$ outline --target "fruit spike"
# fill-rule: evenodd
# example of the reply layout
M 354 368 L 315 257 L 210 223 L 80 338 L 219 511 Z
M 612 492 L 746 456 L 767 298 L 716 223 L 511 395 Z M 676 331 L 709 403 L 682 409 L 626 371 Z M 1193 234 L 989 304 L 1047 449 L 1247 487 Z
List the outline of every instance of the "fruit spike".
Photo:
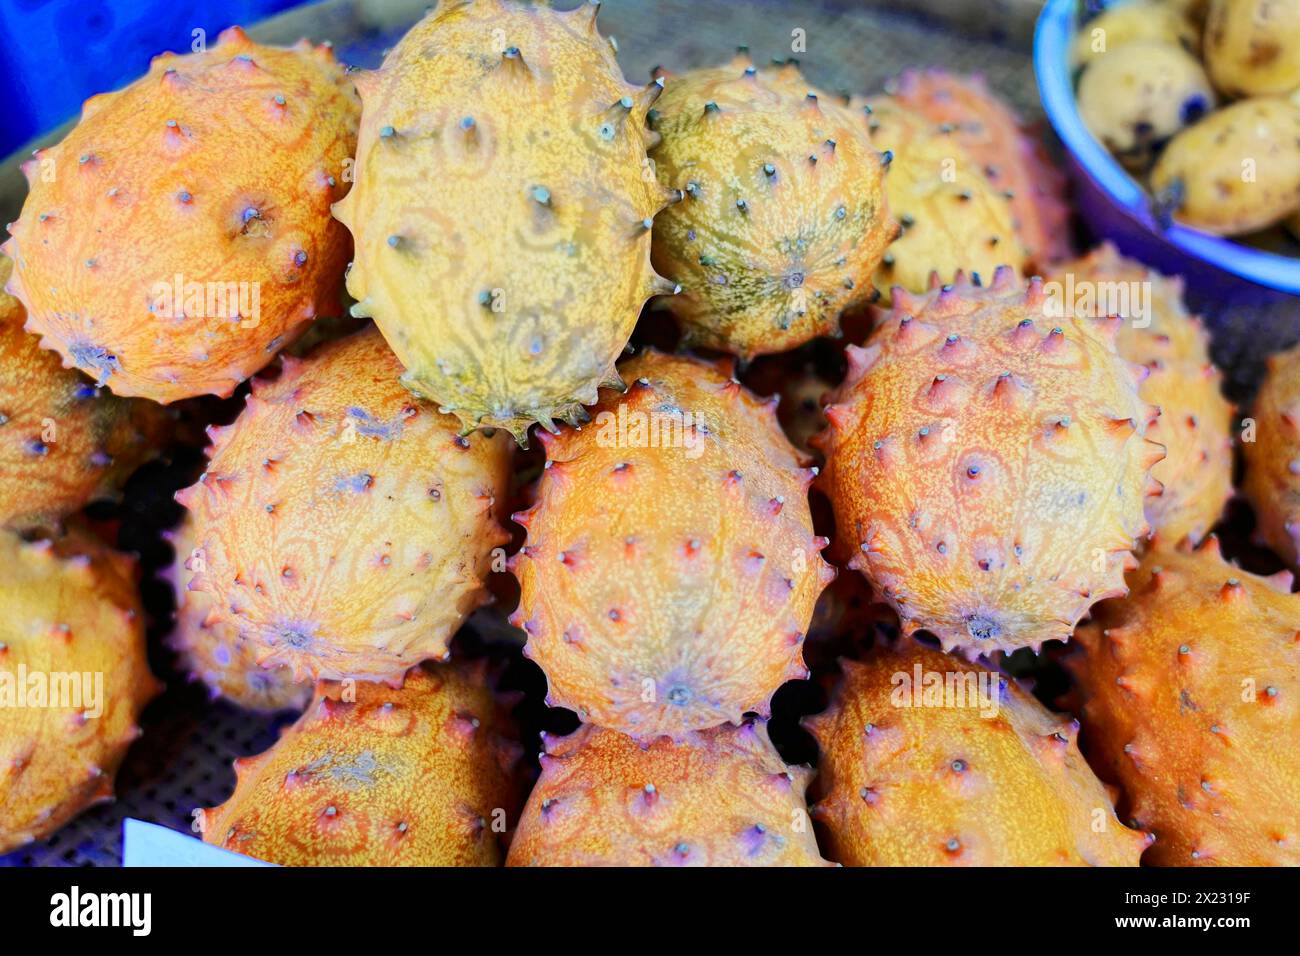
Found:
M 982 75 L 960 76 L 939 69 L 907 70 L 889 87 L 895 99 L 904 107 L 922 115 L 955 140 L 980 167 L 991 184 L 1008 198 L 1015 230 L 1025 249 L 1028 267 L 1041 270 L 1070 256 L 1070 212 L 1065 196 L 1065 177 L 1048 156 L 1039 137 L 1024 126 L 1011 107 L 989 89 Z
M 54 541 L 23 542 L 13 532 L 0 532 L 0 679 L 0 854 L 49 836 L 88 807 L 112 799 L 114 773 L 130 745 L 141 734 L 136 723 L 143 708 L 162 689 L 147 667 L 143 615 L 135 586 L 137 570 L 134 560 L 109 550 L 79 530 Z
M 805 768 L 787 766 L 774 748 L 761 721 L 737 726 L 725 726 L 694 733 L 677 743 L 665 738 L 643 744 L 614 731 L 585 726 L 566 738 L 545 738 L 541 777 L 528 800 L 510 848 L 509 866 L 829 866 L 820 856 L 803 796 L 812 773 Z
M 1300 597 L 1290 593 L 1290 574 L 1265 579 L 1227 564 L 1213 535 L 1194 550 L 1188 545 L 1155 548 L 1129 577 L 1130 597 L 1101 604 L 1075 637 L 1081 648 L 1069 661 L 1083 696 L 1082 716 L 1090 755 L 1102 776 L 1122 784 L 1134 825 L 1154 831 L 1156 839 L 1143 860 L 1155 865 L 1300 865 L 1300 821 L 1293 798 L 1300 781 L 1300 664 L 1295 636 L 1300 632 Z
M 675 290 L 649 266 L 652 218 L 671 198 L 650 172 L 645 150 L 658 138 L 646 128 L 646 114 L 662 86 L 637 87 L 626 82 L 587 9 L 564 13 L 505 0 L 443 1 L 387 55 L 381 69 L 357 79 L 364 103 L 355 187 L 334 212 L 356 236 L 356 257 L 347 279 L 357 314 L 372 316 L 407 370 L 401 379 L 408 388 L 457 416 L 466 428 L 504 427 L 522 443 L 533 421 L 553 430 L 553 419 L 575 420 L 582 406 L 596 403 L 598 386 L 620 385 L 614 367 L 647 298 Z
M 235 761 L 236 785 L 230 800 L 218 807 L 195 812 L 206 843 L 285 866 L 496 866 L 502 863 L 507 831 L 514 822 L 519 801 L 516 767 L 520 751 L 508 719 L 486 682 L 484 665 L 455 664 L 419 666 L 408 673 L 402 686 L 321 682 L 308 709 L 267 752 Z
M 852 106 L 860 111 L 874 144 L 892 156 L 885 187 L 889 211 L 902 225 L 902 233 L 888 248 L 874 281 L 877 288 L 888 295 L 896 284 L 914 292 L 923 292 L 936 272 L 942 282 L 950 282 L 959 271 L 989 279 L 997 267 L 1007 264 L 1019 273 L 1026 263 L 1026 253 L 1014 229 L 1012 207 L 1002 192 L 989 182 L 980 165 L 953 136 L 943 134 L 937 126 L 886 96 L 864 101 L 854 100 Z
M 176 496 L 193 513 L 195 541 L 203 556 L 203 569 L 195 568 L 189 590 L 202 592 L 210 606 L 209 625 L 230 628 L 250 644 L 261 667 L 290 666 L 295 676 L 380 680 L 397 675 L 421 660 L 446 656 L 449 639 L 470 612 L 488 599 L 484 584 L 494 553 L 509 537 L 497 521 L 496 504 L 507 488 L 512 445 L 505 434 L 461 436 L 456 420 L 413 398 L 398 382 L 399 364 L 374 327 L 323 346 L 302 361 L 284 357 L 282 374 L 275 381 L 255 382 L 245 409 L 231 426 L 212 429 L 208 468 L 198 482 Z
M 16 262 L 9 290 L 27 305 L 29 330 L 41 335 L 41 344 L 119 395 L 146 397 L 165 403 L 208 393 L 224 396 L 266 364 L 316 317 L 340 307 L 337 292 L 350 249 L 348 233 L 330 217 L 329 204 L 343 195 L 346 163 L 353 155 L 359 111 L 354 90 L 327 47 L 300 43 L 290 49 L 259 46 L 236 26 L 204 52 L 156 57 L 148 73 L 127 88 L 88 99 L 81 121 L 58 146 L 38 151 L 27 171 L 30 192 L 6 249 Z
M 879 643 L 859 662 L 847 660 L 827 711 L 805 721 L 821 749 L 812 815 L 825 829 L 829 857 L 849 866 L 1136 866 L 1149 837 L 1125 828 L 1116 816 L 1111 797 L 1089 768 L 1076 744 L 1078 723 L 1052 713 L 1001 672 L 961 662 L 907 637 L 894 646 Z
M 1182 279 L 1166 277 L 1120 255 L 1112 244 L 1104 243 L 1079 260 L 1059 266 L 1049 285 L 1064 297 L 1072 295 L 1075 301 L 1064 303 L 1083 319 L 1097 314 L 1100 304 L 1115 308 L 1122 321 L 1114 341 L 1122 358 L 1145 367 L 1148 373 L 1139 386 L 1140 399 L 1161 409 L 1161 415 L 1148 430 L 1148 438 L 1166 447 L 1167 457 L 1152 468 L 1151 477 L 1161 484 L 1161 493 L 1147 501 L 1146 513 L 1154 532 L 1175 544 L 1185 536 L 1198 543 L 1218 520 L 1232 491 L 1232 407 L 1220 391 L 1222 375 L 1209 359 L 1209 338 L 1200 321 L 1189 315 L 1182 301 Z
M 1124 593 L 1123 573 L 1137 538 L 1147 534 L 1143 498 L 1158 491 L 1148 474 L 1164 450 L 1144 437 L 1156 411 L 1138 399 L 1141 368 L 1127 364 L 1114 350 L 1114 325 L 1053 315 L 1040 279 L 1023 286 L 1008 269 L 999 269 L 990 286 L 977 287 L 965 278 L 918 296 L 896 288 L 893 306 L 862 349 L 849 347 L 849 377 L 825 407 L 829 428 L 813 440 L 828 460 L 818 482 L 832 502 L 839 536 L 857 549 L 849 565 L 863 572 L 897 611 L 906 633 L 924 628 L 937 634 L 946 650 L 958 647 L 972 655 L 1068 639 L 1074 625 L 1095 601 Z
M 56 531 L 62 518 L 95 499 L 112 496 L 135 467 L 158 453 L 171 431 L 171 416 L 152 403 L 117 398 L 96 386 L 77 371 L 62 368 L 56 355 L 40 350 L 37 339 L 23 330 L 25 315 L 21 302 L 0 290 L 0 525 L 22 530 Z M 0 254 L 0 287 L 8 280 L 13 263 Z
M 818 554 L 826 542 L 813 534 L 807 491 L 813 472 L 780 432 L 772 402 L 760 402 L 729 375 L 729 365 L 712 366 L 698 359 L 647 352 L 622 367 L 632 385 L 626 395 L 606 397 L 590 426 L 545 438 L 547 457 L 532 509 L 514 517 L 529 530 L 524 546 L 511 564 L 521 586 L 520 608 L 511 620 L 528 634 L 525 651 L 548 675 L 551 702 L 577 711 L 582 720 L 646 739 L 740 721 L 747 711 L 768 715 L 771 695 L 787 680 L 807 677 L 800 648 L 818 595 L 835 573 Z
M 656 107 L 655 131 L 663 138 L 651 154 L 661 183 L 687 197 L 664 211 L 655 221 L 653 259 L 657 269 L 681 283 L 686 291 L 670 302 L 683 325 L 687 344 L 733 352 L 747 360 L 759 354 L 787 351 L 819 335 L 837 334 L 841 310 L 868 304 L 873 294 L 872 275 L 899 227 L 889 216 L 883 191 L 884 165 L 857 116 L 809 86 L 793 67 L 755 69 L 743 54 L 727 66 L 692 71 L 672 80 Z
M 195 544 L 192 519 L 188 514 L 179 529 L 167 536 L 175 552 L 174 564 L 167 573 L 176 595 L 176 613 L 174 627 L 168 639 L 169 646 L 178 655 L 182 669 L 193 679 L 204 683 L 213 697 L 222 697 L 245 709 L 264 712 L 284 710 L 302 711 L 310 698 L 312 689 L 310 682 L 295 682 L 288 668 L 263 669 L 257 665 L 255 648 L 232 625 L 211 623 L 211 601 L 205 593 L 188 589 L 194 572 L 205 566 L 205 555 Z
M 1243 439 L 1241 447 L 1245 466 L 1242 490 L 1255 511 L 1258 536 L 1292 567 L 1300 566 L 1300 347 L 1268 356 L 1266 373 L 1253 407 L 1254 434 Z

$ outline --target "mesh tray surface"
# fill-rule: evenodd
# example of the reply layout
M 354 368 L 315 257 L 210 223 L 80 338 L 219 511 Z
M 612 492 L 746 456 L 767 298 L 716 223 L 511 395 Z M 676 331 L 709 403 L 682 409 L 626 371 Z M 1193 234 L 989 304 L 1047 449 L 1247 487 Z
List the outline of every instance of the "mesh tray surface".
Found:
M 1030 120 L 1041 117 L 1030 64 L 1023 3 L 1012 0 L 982 4 L 986 12 L 1017 6 L 1020 16 L 1013 36 L 977 35 L 968 27 L 948 26 L 934 15 L 935 2 L 924 4 L 931 13 L 838 3 L 761 0 L 746 3 L 688 0 L 613 0 L 600 14 L 601 30 L 617 37 L 623 70 L 630 79 L 646 79 L 656 63 L 675 71 L 727 60 L 737 45 L 746 44 L 757 62 L 796 55 L 810 81 L 830 91 L 872 92 L 903 67 L 940 64 L 952 70 L 980 72 Z M 233 788 L 232 760 L 265 750 L 292 716 L 264 717 L 208 700 L 205 692 L 178 674 L 160 640 L 168 630 L 172 595 L 156 573 L 172 559 L 160 531 L 177 523 L 180 511 L 170 494 L 191 481 L 201 467 L 201 456 L 187 450 L 168 463 L 148 466 L 132 480 L 122 504 L 97 508 L 91 513 L 115 523 L 121 548 L 139 553 L 145 570 L 144 599 L 151 616 L 150 647 L 152 669 L 168 683 L 168 691 L 145 712 L 143 739 L 133 747 L 119 775 L 116 802 L 86 812 L 48 840 L 0 858 L 0 865 L 119 865 L 121 858 L 121 822 L 128 815 L 189 832 L 193 808 L 221 803 Z M 377 67 L 384 52 L 422 13 L 426 3 L 337 0 L 277 17 L 251 31 L 259 41 L 291 42 L 301 36 L 332 41 L 341 60 L 361 67 Z M 509 641 L 492 643 L 490 653 L 506 662 L 505 685 L 527 694 L 516 713 L 528 750 L 534 749 L 537 729 L 566 733 L 574 725 L 572 715 L 543 707 L 544 683 L 539 671 L 519 658 Z M 821 707 L 820 691 L 811 683 L 786 685 L 775 700 L 772 736 L 790 761 L 812 762 L 816 752 L 797 728 L 797 717 Z M 458 645 L 485 648 L 481 637 L 505 633 L 500 610 L 481 613 L 458 638 Z M 12 219 L 25 192 L 11 162 L 0 173 L 0 211 Z M 207 420 L 230 420 L 242 399 L 202 404 Z M 792 54 L 792 30 L 803 29 L 807 48 Z M 952 12 L 964 15 L 972 5 L 954 2 Z M 177 40 L 177 48 L 188 46 L 188 36 Z

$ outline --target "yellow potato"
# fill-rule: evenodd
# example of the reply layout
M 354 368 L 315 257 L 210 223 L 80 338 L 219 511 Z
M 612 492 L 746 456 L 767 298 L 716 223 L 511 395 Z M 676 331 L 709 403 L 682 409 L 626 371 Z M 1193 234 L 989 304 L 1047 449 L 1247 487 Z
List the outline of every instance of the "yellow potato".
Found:
M 1088 129 L 1130 169 L 1144 168 L 1158 147 L 1215 104 L 1214 90 L 1198 61 L 1178 45 L 1157 41 L 1135 41 L 1093 60 L 1084 70 L 1078 84 L 1077 99 L 1081 117 Z
M 1206 67 L 1217 88 L 1227 96 L 1234 97 L 1289 93 L 1300 87 L 1300 0 L 1212 0 L 1204 32 L 1204 52 Z
M 1133 0 L 1107 9 L 1081 26 L 1076 36 L 1073 51 L 1073 60 L 1078 65 L 1085 65 L 1134 41 L 1156 41 L 1179 45 L 1192 52 L 1199 49 L 1200 37 L 1197 29 L 1184 13 L 1173 4 Z
M 1259 97 L 1238 102 L 1214 113 L 1176 136 L 1162 153 L 1151 175 L 1152 190 L 1169 202 L 1178 221 L 1217 235 L 1235 235 L 1269 227 L 1300 210 L 1300 105 L 1293 98 Z

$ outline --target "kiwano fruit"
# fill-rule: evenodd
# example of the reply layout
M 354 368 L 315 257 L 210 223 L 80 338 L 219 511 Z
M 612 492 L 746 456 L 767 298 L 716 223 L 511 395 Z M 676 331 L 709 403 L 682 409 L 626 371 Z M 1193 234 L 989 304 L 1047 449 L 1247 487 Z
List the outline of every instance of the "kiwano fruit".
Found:
M 1252 413 L 1255 423 L 1254 440 L 1243 440 L 1241 445 L 1245 468 L 1242 490 L 1254 509 L 1259 537 L 1293 567 L 1300 565 L 1300 347 L 1269 356 L 1264 380 L 1256 397 Z
M 262 669 L 257 663 L 257 654 L 249 641 L 240 636 L 235 626 L 211 622 L 211 601 L 204 592 L 188 590 L 194 571 L 203 569 L 205 554 L 195 546 L 192 518 L 188 514 L 179 529 L 167 536 L 175 551 L 174 563 L 168 574 L 175 591 L 176 607 L 174 626 L 167 643 L 179 658 L 181 667 L 193 679 L 204 683 L 213 697 L 222 697 L 245 709 L 266 712 L 285 710 L 302 711 L 311 697 L 312 685 L 308 681 L 295 682 L 289 668 Z
M 338 309 L 341 280 L 350 251 L 348 232 L 330 216 L 330 205 L 345 192 L 344 173 L 355 147 L 359 108 L 351 84 L 327 47 L 301 42 L 290 50 L 256 45 L 238 27 L 222 32 L 216 45 L 200 53 L 156 56 L 147 75 L 122 90 L 88 99 L 80 122 L 63 141 L 24 165 L 30 192 L 6 249 L 16 262 L 9 288 L 28 308 L 28 329 L 41 335 L 41 344 L 119 395 L 145 397 L 165 403 L 208 393 L 224 396 L 266 364 L 319 314 Z
M 838 537 L 855 549 L 850 566 L 863 572 L 897 611 L 906 633 L 925 628 L 939 637 L 945 649 L 960 647 L 970 654 L 1039 646 L 1046 639 L 1066 639 L 1081 616 L 1099 599 L 1124 593 L 1123 570 L 1137 539 L 1147 533 L 1143 497 L 1157 490 L 1148 473 L 1164 451 L 1143 436 L 1156 411 L 1139 399 L 1140 370 L 1117 355 L 1113 340 L 1118 322 L 1050 317 L 1041 279 L 1022 285 L 1008 269 L 1000 269 L 990 287 L 978 287 L 964 278 L 918 297 L 896 289 L 894 305 L 862 348 L 848 347 L 849 376 L 825 408 L 829 428 L 814 440 L 828 459 L 818 483 L 833 503 Z
M 1169 2 L 1165 0 L 1126 0 L 1106 8 L 1083 24 L 1075 37 L 1072 59 L 1076 66 L 1084 66 L 1111 53 L 1132 42 L 1157 42 L 1179 46 L 1191 53 L 1199 52 L 1201 38 L 1199 28 L 1183 7 L 1190 4 Z
M 598 386 L 620 385 L 615 366 L 648 296 L 675 290 L 649 266 L 652 218 L 669 200 L 649 164 L 645 150 L 656 140 L 644 120 L 662 85 L 629 86 L 595 24 L 597 4 L 565 12 L 504 0 L 443 0 L 388 53 L 381 70 L 356 76 L 364 107 L 354 188 L 334 212 L 354 233 L 357 254 L 347 280 L 357 313 L 373 317 L 406 369 L 401 381 L 411 390 L 457 416 L 466 428 L 504 427 L 522 441 L 534 420 L 551 429 L 555 417 L 576 422 L 583 406 L 596 403 Z
M 932 272 L 943 282 L 951 281 L 959 270 L 989 277 L 999 265 L 1008 265 L 1019 273 L 1026 264 L 1026 251 L 1014 228 L 1015 215 L 1006 196 L 987 179 L 980 162 L 965 149 L 953 128 L 942 128 L 890 97 L 878 97 L 861 104 L 873 143 L 893 156 L 885 184 L 889 211 L 901 223 L 902 233 L 888 248 L 874 281 L 877 288 L 887 295 L 895 284 L 916 293 L 927 290 Z
M 77 531 L 57 540 L 26 543 L 10 532 L 0 531 L 0 784 L 0 854 L 49 836 L 91 805 L 112 799 L 114 775 L 131 743 L 139 736 L 138 718 L 147 703 L 162 690 L 147 666 L 143 615 L 135 588 L 137 567 L 132 559 L 108 549 Z
M 1009 199 L 1015 231 L 1025 250 L 1029 265 L 1041 269 L 1070 256 L 1070 212 L 1065 196 L 1066 179 L 1047 154 L 1038 136 L 1025 127 L 1010 106 L 989 90 L 982 76 L 958 76 L 939 69 L 907 70 L 888 88 L 897 102 L 949 132 L 972 159 L 979 163 L 986 178 Z
M 1173 136 L 1214 107 L 1216 96 L 1200 62 L 1181 46 L 1155 41 L 1134 41 L 1093 60 L 1080 75 L 1077 90 L 1078 111 L 1088 129 L 1131 171 L 1145 171 L 1156 153 Z
M 828 710 L 805 721 L 821 749 L 812 815 L 825 830 L 828 857 L 849 866 L 1136 866 L 1148 838 L 1121 825 L 1109 794 L 1085 761 L 1076 744 L 1078 722 L 1052 713 L 1000 672 L 961 662 L 906 637 L 894 647 L 879 642 L 860 662 L 846 659 Z
M 1130 577 L 1131 592 L 1127 599 L 1102 603 L 1075 637 L 1082 649 L 1070 660 L 1084 698 L 1082 717 L 1088 752 L 1102 777 L 1122 784 L 1133 824 L 1156 834 L 1144 862 L 1159 865 L 1300 865 L 1300 815 L 1294 797 L 1300 782 L 1300 663 L 1295 636 L 1300 632 L 1300 597 L 1290 593 L 1290 574 L 1264 579 L 1227 564 L 1213 535 L 1193 551 L 1189 545 L 1153 549 Z
M 601 402 L 593 424 L 545 439 L 547 456 L 532 508 L 513 517 L 529 531 L 511 566 L 521 585 L 520 605 L 511 621 L 528 633 L 525 653 L 547 673 L 550 703 L 577 711 L 582 720 L 644 739 L 739 722 L 747 711 L 767 716 L 772 695 L 786 680 L 807 677 L 800 650 L 817 598 L 835 571 L 819 556 L 826 539 L 814 536 L 807 492 L 813 473 L 781 432 L 771 402 L 760 402 L 721 368 L 692 358 L 647 352 L 622 367 L 633 383 L 626 394 Z
M 320 682 L 308 710 L 264 754 L 235 761 L 236 783 L 231 799 L 217 808 L 195 811 L 196 827 L 208 843 L 271 863 L 289 866 L 497 866 L 503 861 L 507 836 L 519 804 L 516 770 L 520 751 L 507 717 L 487 684 L 483 665 L 448 664 L 419 666 L 408 673 L 400 689 L 376 683 Z
M 1204 31 L 1204 56 L 1206 65 L 1215 84 L 1226 96 L 1239 97 L 1272 94 L 1288 94 L 1300 88 L 1300 0 L 1211 0 Z
M 664 738 L 642 744 L 620 733 L 585 725 L 563 739 L 545 738 L 541 777 L 532 791 L 511 844 L 508 866 L 823 866 L 804 798 L 811 771 L 786 765 L 769 740 L 764 723 L 749 722 L 741 726 L 723 726 L 695 733 L 677 742 Z
M 1152 466 L 1151 476 L 1162 484 L 1161 494 L 1148 500 L 1145 512 L 1153 530 L 1173 544 L 1187 536 L 1197 543 L 1218 520 L 1232 492 L 1232 405 L 1221 395 L 1221 374 L 1209 358 L 1207 332 L 1197 319 L 1189 315 L 1182 301 L 1182 279 L 1166 277 L 1120 255 L 1108 242 L 1074 262 L 1062 266 L 1052 281 L 1066 299 L 1072 294 L 1082 319 L 1104 306 L 1106 315 L 1118 315 L 1123 320 L 1115 339 L 1120 356 L 1147 369 L 1148 373 L 1139 386 L 1140 399 L 1161 409 L 1161 415 L 1148 427 L 1147 438 L 1166 447 L 1166 458 Z
M 170 416 L 152 403 L 117 398 L 94 385 L 77 371 L 64 369 L 55 355 L 40 349 L 36 338 L 23 330 L 25 314 L 20 302 L 0 290 L 0 524 L 18 529 L 52 529 L 64 517 L 95 499 L 111 495 L 138 465 L 158 452 L 170 432 Z M 0 255 L 0 287 L 8 280 L 13 263 Z
M 1215 235 L 1234 235 L 1263 229 L 1282 221 L 1300 208 L 1300 92 L 1290 98 L 1264 96 L 1243 100 L 1219 109 L 1173 138 L 1161 154 L 1151 174 L 1151 185 L 1159 202 L 1181 222 Z
M 209 430 L 213 443 L 204 475 L 176 497 L 193 513 L 195 546 L 201 551 L 202 570 L 191 564 L 190 590 L 205 594 L 210 625 L 233 628 L 239 637 L 251 643 L 260 667 L 290 666 L 295 677 L 386 679 L 425 659 L 446 656 L 449 640 L 468 614 L 487 600 L 484 579 L 508 535 L 497 520 L 496 503 L 507 492 L 512 444 L 505 434 L 460 436 L 457 420 L 418 400 L 398 384 L 399 363 L 375 328 L 327 344 L 301 361 L 284 356 L 282 374 L 273 381 L 255 382 L 245 408 L 231 425 Z
M 654 111 L 654 129 L 663 139 L 651 153 L 660 181 L 685 196 L 655 219 L 652 258 L 657 269 L 681 283 L 686 291 L 669 302 L 683 325 L 685 343 L 735 353 L 747 360 L 760 354 L 788 351 L 817 336 L 838 334 L 840 311 L 866 305 L 873 296 L 872 277 L 898 227 L 888 216 L 883 187 L 885 167 L 856 114 L 806 83 L 793 63 L 759 70 L 743 54 L 726 66 L 692 71 L 670 80 Z

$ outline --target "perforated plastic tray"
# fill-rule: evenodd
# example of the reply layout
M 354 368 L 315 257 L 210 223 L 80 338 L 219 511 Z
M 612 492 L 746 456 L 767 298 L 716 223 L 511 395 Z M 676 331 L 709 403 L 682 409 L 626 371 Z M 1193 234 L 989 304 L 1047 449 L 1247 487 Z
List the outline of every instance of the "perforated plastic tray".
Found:
M 856 2 L 818 4 L 802 0 L 609 0 L 599 16 L 603 32 L 618 39 L 620 61 L 629 80 L 646 80 L 657 63 L 673 71 L 726 61 L 738 45 L 747 45 L 756 61 L 795 56 L 810 81 L 829 91 L 876 92 L 889 76 L 908 66 L 942 65 L 956 71 L 984 72 L 991 85 L 1031 119 L 1040 117 L 1029 56 L 1032 3 L 1004 0 L 976 3 L 928 1 L 916 7 L 900 1 L 888 10 Z M 151 665 L 169 689 L 144 715 L 144 736 L 132 749 L 119 776 L 116 801 L 83 814 L 51 839 L 0 858 L 0 865 L 119 865 L 121 858 L 121 821 L 130 816 L 189 831 L 192 809 L 222 803 L 233 788 L 232 760 L 267 749 L 291 715 L 268 719 L 207 699 L 206 693 L 177 674 L 160 640 L 168 630 L 172 596 L 156 574 L 172 557 L 160 533 L 180 518 L 170 494 L 191 481 L 201 467 L 201 455 L 182 452 L 171 463 L 148 466 L 131 481 L 123 504 L 95 508 L 95 515 L 119 522 L 119 547 L 139 553 L 145 570 L 144 597 L 150 616 Z M 250 31 L 259 41 L 286 43 L 301 37 L 332 41 L 342 62 L 364 67 L 377 67 L 383 54 L 424 11 L 427 2 L 336 0 L 287 13 Z M 505 681 L 528 695 L 516 713 L 528 749 L 533 751 L 538 728 L 564 732 L 572 727 L 571 717 L 542 706 L 543 682 L 531 664 L 514 660 Z M 813 685 L 787 685 L 775 702 L 772 734 L 788 760 L 809 762 L 815 754 L 795 726 L 799 715 L 819 709 L 819 693 Z M 16 217 L 26 191 L 13 156 L 0 169 L 0 211 L 8 221 Z M 480 635 L 504 633 L 499 611 L 488 610 L 457 637 L 460 644 L 481 644 Z M 229 420 L 238 409 L 237 401 L 200 403 L 199 413 L 208 420 Z M 494 646 L 493 655 L 512 661 L 508 642 Z M 176 48 L 187 48 L 189 36 L 177 37 Z M 979 21 L 990 29 L 982 35 L 971 24 Z

